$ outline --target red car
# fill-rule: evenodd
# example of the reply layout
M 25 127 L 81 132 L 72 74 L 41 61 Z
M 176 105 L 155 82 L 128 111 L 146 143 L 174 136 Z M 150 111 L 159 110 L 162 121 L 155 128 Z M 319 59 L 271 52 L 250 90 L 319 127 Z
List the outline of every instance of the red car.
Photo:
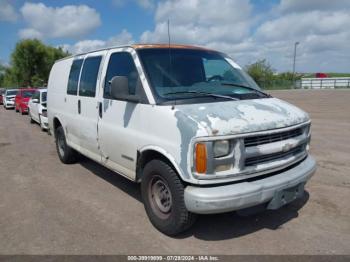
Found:
M 4 104 L 3 103 L 3 95 L 5 91 L 5 89 L 0 88 L 0 105 Z
M 15 110 L 16 112 L 20 112 L 22 115 L 26 113 L 28 113 L 28 102 L 31 97 L 37 89 L 27 88 L 25 89 L 19 89 L 15 97 Z

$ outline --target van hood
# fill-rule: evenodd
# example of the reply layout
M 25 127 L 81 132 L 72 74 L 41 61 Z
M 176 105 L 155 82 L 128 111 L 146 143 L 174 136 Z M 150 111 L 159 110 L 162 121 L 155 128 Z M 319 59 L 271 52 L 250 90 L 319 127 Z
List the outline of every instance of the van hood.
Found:
M 176 109 L 184 114 L 190 119 L 196 121 L 201 126 L 206 129 L 209 135 L 229 135 L 268 130 L 290 126 L 305 122 L 309 120 L 309 116 L 302 110 L 286 102 L 276 98 L 266 98 L 264 99 L 243 100 L 235 101 L 231 101 L 212 103 L 185 105 L 177 105 Z

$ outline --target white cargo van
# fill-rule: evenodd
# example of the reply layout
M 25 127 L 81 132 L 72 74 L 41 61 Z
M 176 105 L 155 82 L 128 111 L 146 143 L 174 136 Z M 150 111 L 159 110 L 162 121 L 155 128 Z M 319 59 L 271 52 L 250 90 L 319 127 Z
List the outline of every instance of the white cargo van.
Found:
M 57 61 L 51 70 L 48 86 L 48 111 L 49 127 L 55 138 L 58 155 L 62 162 L 67 164 L 76 161 L 77 152 L 82 154 L 135 182 L 140 182 L 143 201 L 149 219 L 156 228 L 168 235 L 174 235 L 189 228 L 195 220 L 196 214 L 205 214 L 227 212 L 262 205 L 268 209 L 276 209 L 302 196 L 304 192 L 304 186 L 316 170 L 316 163 L 308 153 L 310 137 L 310 120 L 307 114 L 293 105 L 272 97 L 261 90 L 251 78 L 228 56 L 219 52 L 197 47 L 177 45 L 132 45 L 105 49 L 73 56 Z

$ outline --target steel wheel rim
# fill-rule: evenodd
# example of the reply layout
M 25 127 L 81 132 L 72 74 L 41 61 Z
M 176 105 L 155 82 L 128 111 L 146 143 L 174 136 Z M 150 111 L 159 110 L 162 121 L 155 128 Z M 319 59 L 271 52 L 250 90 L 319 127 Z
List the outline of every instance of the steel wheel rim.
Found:
M 150 180 L 149 185 L 149 201 L 151 205 L 152 209 L 157 216 L 163 219 L 165 219 L 169 217 L 171 213 L 172 207 L 172 197 L 170 189 L 168 185 L 164 179 L 159 176 L 155 176 Z

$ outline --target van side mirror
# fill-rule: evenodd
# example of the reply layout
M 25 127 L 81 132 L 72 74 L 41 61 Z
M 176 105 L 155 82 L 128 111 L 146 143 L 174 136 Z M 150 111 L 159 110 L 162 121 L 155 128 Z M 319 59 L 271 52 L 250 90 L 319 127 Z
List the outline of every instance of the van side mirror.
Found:
M 111 97 L 118 100 L 125 100 L 133 102 L 138 103 L 140 99 L 137 95 L 131 95 L 129 92 L 129 87 L 128 78 L 125 76 L 115 76 L 111 79 L 110 84 L 111 86 L 110 91 Z
M 31 99 L 32 103 L 39 103 L 39 100 L 37 99 Z

